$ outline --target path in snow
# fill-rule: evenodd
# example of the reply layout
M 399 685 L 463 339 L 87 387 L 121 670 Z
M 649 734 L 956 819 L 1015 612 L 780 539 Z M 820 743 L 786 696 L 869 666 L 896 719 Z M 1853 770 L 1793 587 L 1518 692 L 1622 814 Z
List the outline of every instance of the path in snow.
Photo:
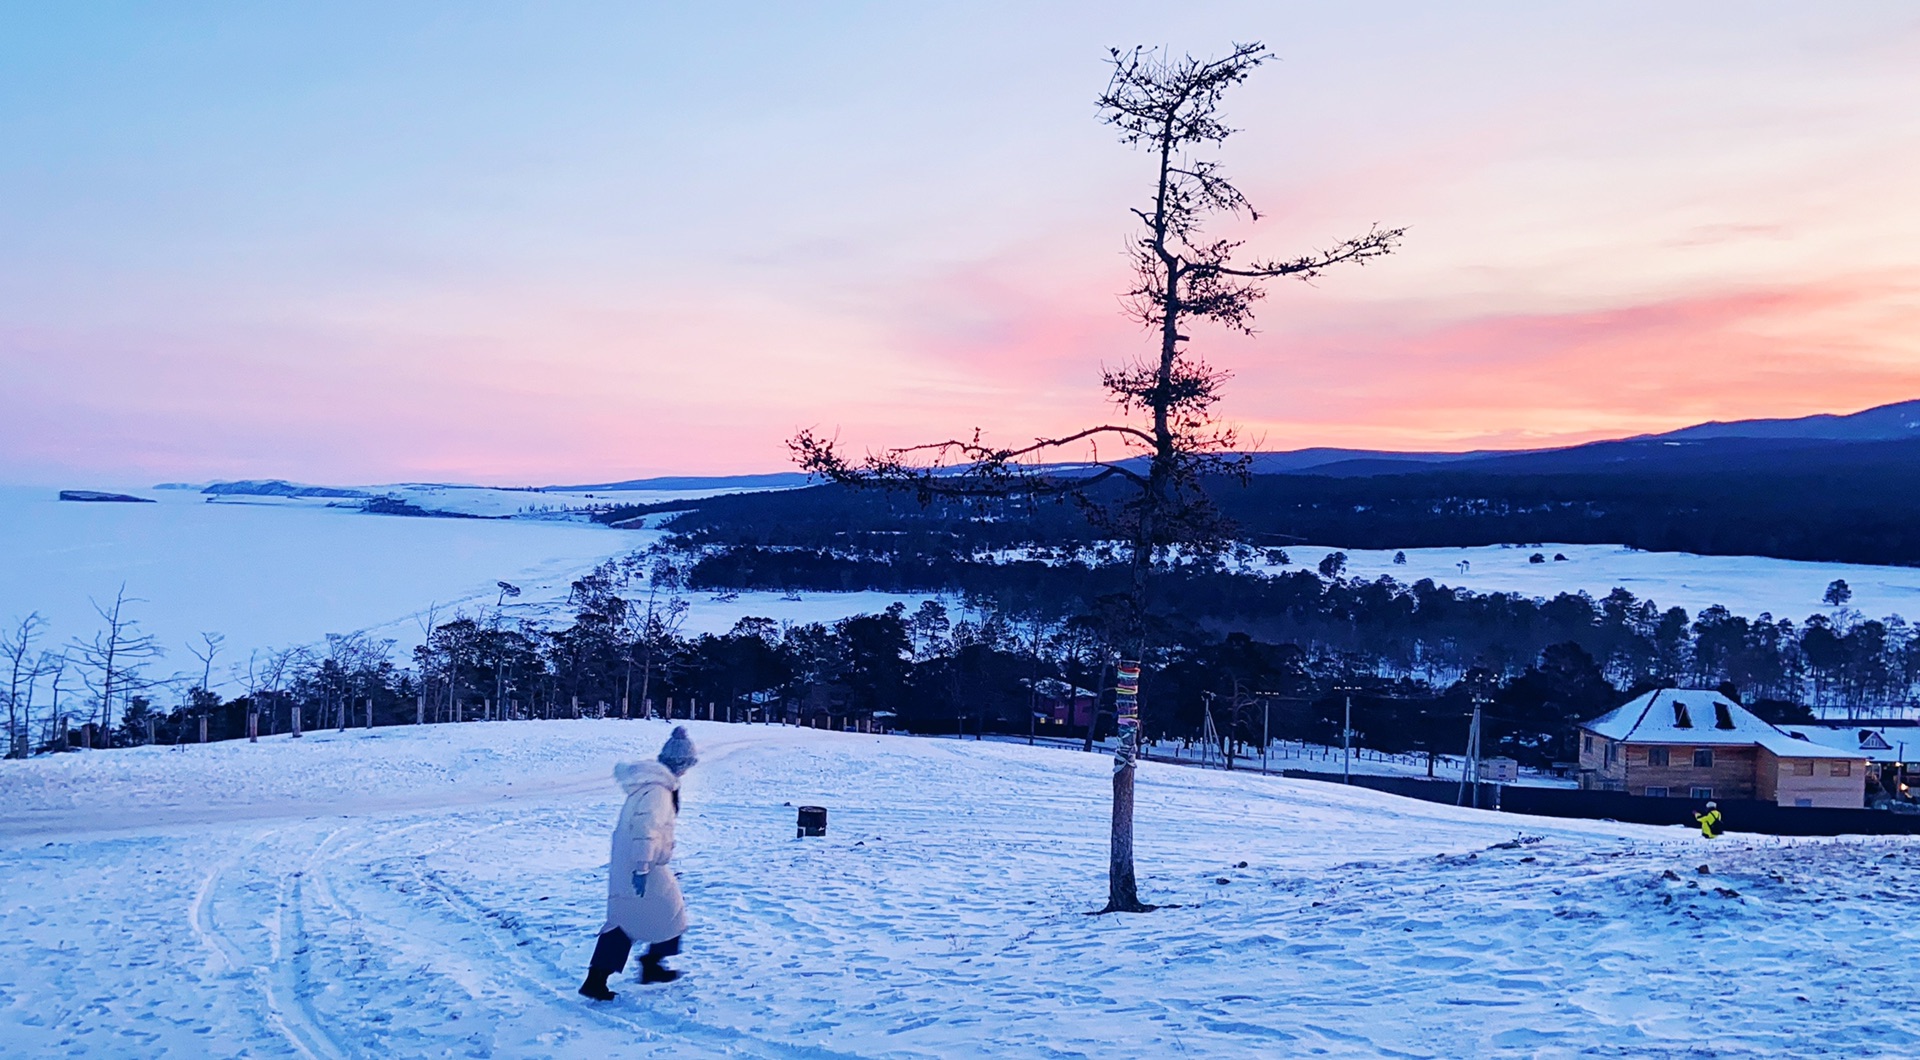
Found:
M 12 1055 L 644 1055 L 700 1057 L 1250 1055 L 1759 1055 L 1920 1051 L 1897 946 L 1920 888 L 1920 846 L 1906 839 L 1703 841 L 1678 829 L 1521 818 L 1403 800 L 1337 785 L 1146 765 L 1140 785 L 1140 867 L 1146 896 L 1170 907 L 1146 916 L 1087 917 L 1104 893 L 1107 759 L 1047 748 L 692 723 L 704 759 L 688 779 L 677 865 L 694 910 L 681 983 L 646 990 L 619 978 L 620 1000 L 596 1007 L 573 996 L 603 910 L 606 836 L 620 799 L 606 773 L 616 756 L 649 754 L 666 734 L 662 722 L 473 724 L 59 756 L 0 769 L 0 1034 Z M 830 807 L 827 839 L 793 840 L 794 804 Z

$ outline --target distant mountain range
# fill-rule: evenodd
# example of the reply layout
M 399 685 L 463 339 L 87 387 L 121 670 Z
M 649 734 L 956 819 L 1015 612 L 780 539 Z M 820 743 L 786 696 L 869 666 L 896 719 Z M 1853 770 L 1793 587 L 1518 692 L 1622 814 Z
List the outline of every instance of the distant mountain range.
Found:
M 1459 453 L 1442 453 L 1320 448 L 1253 454 L 1254 474 L 1312 474 L 1345 477 L 1405 474 L 1431 469 L 1530 474 L 1637 467 L 1651 463 L 1704 463 L 1738 454 L 1762 458 L 1813 445 L 1920 440 L 1920 400 L 1908 400 L 1845 415 L 1821 414 L 1797 418 L 1710 422 L 1663 433 L 1563 447 L 1525 450 L 1482 450 Z M 1673 450 L 1696 447 L 1700 443 L 1716 443 L 1677 461 Z
M 1319 447 L 1251 454 L 1254 475 L 1311 475 L 1344 478 L 1411 475 L 1440 471 L 1500 475 L 1649 471 L 1657 469 L 1708 471 L 1718 467 L 1741 468 L 1907 458 L 1904 447 L 1876 448 L 1873 443 L 1920 442 L 1920 400 L 1909 400 L 1851 413 L 1704 423 L 1668 432 L 1554 448 L 1455 452 L 1394 451 Z M 808 485 L 809 477 L 799 471 L 719 476 L 660 476 L 608 482 L 534 487 L 533 491 L 568 492 L 679 491 L 788 489 Z M 210 494 L 353 498 L 371 496 L 370 491 L 302 485 L 275 479 L 202 484 L 166 483 L 161 489 L 198 489 Z M 1863 449 L 1835 450 L 1834 446 L 1866 445 Z
M 1762 419 L 1705 423 L 1669 432 L 1555 448 L 1456 452 L 1391 451 L 1319 447 L 1251 454 L 1253 474 L 1306 474 L 1354 477 L 1413 474 L 1428 470 L 1468 471 L 1499 474 L 1528 474 L 1643 469 L 1649 465 L 1707 466 L 1724 459 L 1743 465 L 1778 457 L 1811 444 L 1920 441 L 1920 400 L 1908 400 L 1845 415 L 1821 414 L 1789 419 Z M 796 471 L 756 475 L 655 477 L 605 483 L 542 487 L 558 491 L 697 490 L 790 488 L 807 485 L 808 477 Z
M 539 489 L 561 492 L 613 491 L 672 491 L 722 489 L 760 489 L 793 487 L 807 485 L 808 476 L 800 472 L 775 472 L 777 473 L 722 476 L 665 476 L 592 484 L 544 486 Z
M 1328 449 L 1256 454 L 1252 479 L 1243 486 L 1223 482 L 1208 492 L 1249 542 L 1273 545 L 1301 542 L 1362 548 L 1446 547 L 1536 542 L 1621 544 L 1650 550 L 1920 566 L 1920 400 L 1848 415 L 1708 424 L 1660 434 L 1541 450 L 1423 453 Z M 609 520 L 678 510 L 671 527 L 709 542 L 815 546 L 872 535 L 924 532 L 940 540 L 994 548 L 1091 540 L 1099 534 L 1072 506 L 1016 507 L 985 523 L 971 509 L 896 503 L 873 494 L 819 487 L 650 505 L 637 496 L 635 505 L 606 514 Z

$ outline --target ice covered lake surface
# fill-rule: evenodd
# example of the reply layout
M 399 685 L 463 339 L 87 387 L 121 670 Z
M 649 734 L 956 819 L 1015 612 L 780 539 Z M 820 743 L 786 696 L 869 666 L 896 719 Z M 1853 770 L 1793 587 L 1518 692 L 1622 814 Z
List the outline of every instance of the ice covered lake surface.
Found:
M 108 602 L 123 583 L 136 602 L 128 610 L 169 654 L 155 674 L 199 670 L 187 649 L 204 630 L 228 638 L 215 686 L 237 695 L 248 653 L 322 642 L 325 634 L 360 632 L 394 639 L 401 659 L 419 639 L 429 608 L 442 620 L 492 608 L 502 579 L 524 590 L 505 610 L 509 619 L 560 620 L 570 582 L 598 563 L 659 541 L 658 529 L 618 530 L 585 522 L 579 510 L 598 503 L 684 499 L 713 491 L 570 493 L 417 485 L 378 488 L 424 507 L 514 519 L 455 519 L 370 515 L 320 499 L 226 498 L 215 504 L 191 490 L 115 489 L 159 501 L 154 504 L 60 502 L 54 488 L 0 487 L 0 623 L 37 611 L 52 623 L 43 648 L 90 637 L 99 624 L 88 601 Z M 1617 587 L 1694 613 L 1716 602 L 1748 616 L 1765 612 L 1798 620 L 1819 609 L 1827 583 L 1843 577 L 1854 590 L 1853 607 L 1869 616 L 1920 616 L 1920 569 L 1640 552 L 1612 546 L 1550 544 L 1531 548 L 1410 549 L 1399 566 L 1390 550 L 1347 550 L 1349 573 L 1540 596 L 1582 589 L 1599 598 Z M 684 632 L 723 632 L 744 616 L 787 622 L 829 621 L 901 602 L 912 608 L 927 596 L 868 593 L 691 593 Z M 1289 546 L 1291 569 L 1312 568 L 1333 547 Z M 1548 561 L 1528 563 L 1536 550 Z
M 1920 896 L 1920 845 L 1906 838 L 1704 840 L 1681 829 L 1537 819 L 1411 801 L 1343 786 L 1148 764 L 1139 776 L 1139 870 L 1151 915 L 1088 917 L 1105 895 L 1108 759 L 1049 748 L 692 723 L 703 758 L 687 780 L 676 863 L 693 911 L 677 984 L 644 988 L 622 975 L 616 1002 L 593 1006 L 574 994 L 603 914 L 607 838 L 620 798 L 607 773 L 616 757 L 651 755 L 667 732 L 661 722 L 557 721 L 394 729 L 189 747 L 82 753 L 0 766 L 0 1039 L 9 1055 L 208 1056 L 1112 1057 L 1117 1056 L 1647 1056 L 1914 1055 L 1920 1051 L 1920 1005 L 1906 989 L 1911 911 Z M 795 804 L 829 807 L 828 837 L 795 841 Z
M 366 632 L 412 644 L 421 636 L 417 616 L 437 603 L 445 620 L 459 607 L 493 606 L 499 579 L 520 585 L 530 605 L 562 598 L 580 572 L 636 546 L 638 535 L 578 521 L 421 518 L 370 515 L 317 502 L 231 501 L 212 503 L 197 493 L 173 490 L 127 490 L 158 504 L 60 502 L 55 489 L 0 488 L 0 621 L 12 621 L 37 610 L 52 626 L 44 647 L 90 636 L 99 624 L 89 600 L 109 605 L 121 584 L 136 602 L 127 609 L 170 655 L 160 672 L 171 666 L 200 669 L 186 651 L 203 630 L 227 636 L 224 664 L 245 660 L 247 653 L 319 642 L 328 633 Z

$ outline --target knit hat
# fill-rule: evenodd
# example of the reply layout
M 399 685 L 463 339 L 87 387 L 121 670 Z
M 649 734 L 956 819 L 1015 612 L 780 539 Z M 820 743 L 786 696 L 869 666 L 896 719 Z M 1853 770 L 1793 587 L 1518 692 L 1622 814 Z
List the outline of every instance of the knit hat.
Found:
M 695 747 L 684 727 L 676 726 L 671 735 L 660 751 L 657 760 L 677 776 L 683 775 L 698 761 Z

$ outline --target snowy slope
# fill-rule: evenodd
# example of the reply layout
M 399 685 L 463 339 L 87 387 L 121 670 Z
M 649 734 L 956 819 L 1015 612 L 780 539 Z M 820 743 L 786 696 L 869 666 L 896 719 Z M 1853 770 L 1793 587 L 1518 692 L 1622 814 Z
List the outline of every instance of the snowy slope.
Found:
M 1920 847 L 1905 839 L 1704 841 L 1679 829 L 1530 819 L 1413 802 L 1341 786 L 1151 765 L 1142 769 L 1138 828 L 1143 891 L 1166 908 L 1146 916 L 1086 917 L 1104 894 L 1106 758 L 1026 746 L 692 724 L 704 759 L 689 777 L 676 864 L 694 911 L 679 984 L 643 990 L 622 976 L 618 1001 L 594 1007 L 572 995 L 603 913 L 606 836 L 619 802 L 607 773 L 616 756 L 650 754 L 665 734 L 663 723 L 606 721 L 449 726 L 42 758 L 0 772 L 0 1036 L 10 1055 L 1008 1057 L 1203 1055 L 1642 1056 L 1914 1055 L 1917 1005 L 1904 989 L 1906 921 L 1920 890 Z M 832 813 L 825 840 L 794 841 L 792 804 L 820 803 Z

